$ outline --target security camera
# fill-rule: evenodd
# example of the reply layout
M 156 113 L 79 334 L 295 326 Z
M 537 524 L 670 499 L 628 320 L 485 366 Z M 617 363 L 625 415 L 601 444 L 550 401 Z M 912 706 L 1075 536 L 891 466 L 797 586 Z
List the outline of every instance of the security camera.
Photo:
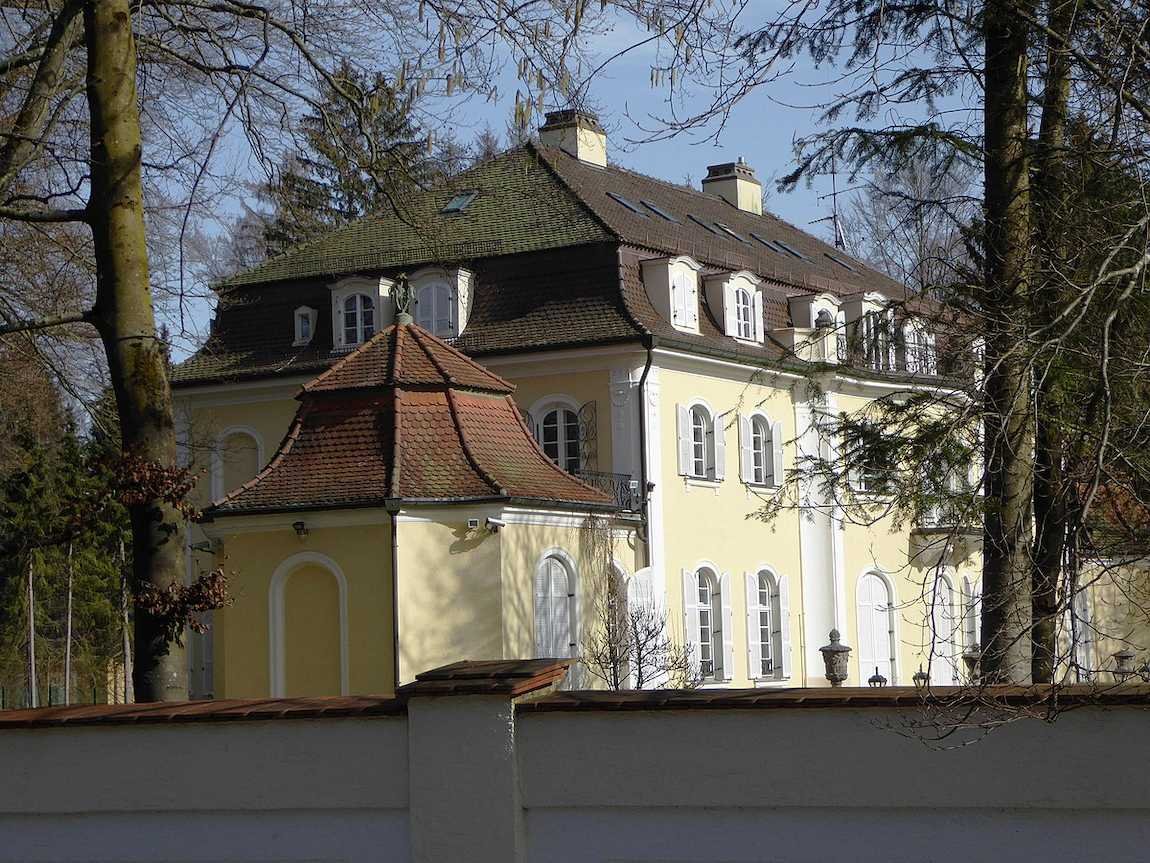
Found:
M 493 533 L 497 532 L 501 529 L 506 526 L 506 522 L 501 519 L 494 517 L 486 517 L 486 527 Z
M 467 528 L 470 530 L 478 530 L 480 522 L 478 518 L 469 518 L 467 521 Z

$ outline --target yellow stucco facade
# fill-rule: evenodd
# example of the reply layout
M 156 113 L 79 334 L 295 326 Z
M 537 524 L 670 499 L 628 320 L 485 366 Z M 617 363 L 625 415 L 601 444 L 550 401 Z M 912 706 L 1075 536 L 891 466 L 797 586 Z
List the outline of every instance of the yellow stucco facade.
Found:
M 493 358 L 488 367 L 516 385 L 515 401 L 539 423 L 539 413 L 562 403 L 594 423 L 583 467 L 639 480 L 642 471 L 651 487 L 646 527 L 633 517 L 617 535 L 615 558 L 625 576 L 645 579 L 646 588 L 665 611 L 668 629 L 676 640 L 691 642 L 695 624 L 683 602 L 687 577 L 705 566 L 727 581 L 715 619 L 727 628 L 728 669 L 706 685 L 826 685 L 819 649 L 834 625 L 853 652 L 848 683 L 865 682 L 874 669 L 862 667 L 858 587 L 865 574 L 878 573 L 890 591 L 893 680 L 903 684 L 938 651 L 931 602 L 935 575 L 945 574 L 951 590 L 949 663 L 960 672 L 980 569 L 976 548 L 929 550 L 930 537 L 882 522 L 870 526 L 816 517 L 799 505 L 782 507 L 770 521 L 756 516 L 773 491 L 744 482 L 740 475 L 739 415 L 761 414 L 780 429 L 784 469 L 796 463 L 810 410 L 802 380 L 794 374 L 657 350 L 649 360 L 645 351 L 632 347 Z M 486 507 L 405 508 L 397 520 L 398 584 L 393 584 L 391 514 L 379 510 L 222 519 L 190 530 L 190 546 L 216 542 L 216 558 L 231 576 L 234 605 L 216 613 L 211 640 L 192 649 L 203 675 L 201 690 L 227 697 L 330 689 L 337 670 L 346 692 L 386 692 L 421 671 L 459 659 L 528 656 L 535 654 L 533 579 L 546 554 L 559 551 L 569 559 L 581 591 L 588 589 L 578 516 L 524 511 L 499 532 L 468 528 L 467 519 L 506 514 Z M 268 460 L 289 425 L 299 381 L 177 391 L 188 460 L 202 477 L 197 493 L 201 504 L 245 480 L 254 469 L 253 450 Z M 677 462 L 679 406 L 702 402 L 720 419 L 726 444 L 721 480 L 684 477 Z M 773 674 L 758 674 L 749 581 L 763 571 L 785 584 L 786 667 L 777 655 Z M 822 383 L 836 410 L 854 410 L 871 397 L 859 383 L 839 386 L 833 378 Z M 276 682 L 276 668 L 306 654 L 300 629 L 314 631 L 312 652 L 327 654 L 338 641 L 343 664 L 309 659 Z M 302 567 L 277 594 L 275 575 L 301 554 Z M 192 548 L 190 573 L 213 558 Z M 336 565 L 345 584 L 315 574 Z M 308 536 L 298 538 L 291 524 L 305 520 Z M 236 434 L 251 436 L 252 446 L 234 444 Z M 304 605 L 326 610 L 307 618 Z

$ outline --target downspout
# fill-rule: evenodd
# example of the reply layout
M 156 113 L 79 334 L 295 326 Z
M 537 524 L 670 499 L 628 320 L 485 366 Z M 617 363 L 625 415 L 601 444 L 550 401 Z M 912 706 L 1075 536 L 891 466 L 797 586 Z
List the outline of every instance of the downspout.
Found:
M 398 689 L 400 685 L 399 636 L 399 602 L 398 579 L 399 575 L 398 556 L 399 552 L 397 510 L 389 507 L 388 512 L 391 531 L 391 569 L 392 591 L 392 625 L 393 663 L 393 691 Z
M 653 338 L 648 336 L 646 340 L 646 361 L 638 385 L 640 402 L 639 406 L 640 468 L 641 531 L 646 551 L 646 565 L 650 567 L 652 554 L 649 539 L 648 503 L 649 499 L 647 472 L 647 457 L 646 450 L 647 434 L 645 417 L 647 400 L 646 384 L 653 361 Z

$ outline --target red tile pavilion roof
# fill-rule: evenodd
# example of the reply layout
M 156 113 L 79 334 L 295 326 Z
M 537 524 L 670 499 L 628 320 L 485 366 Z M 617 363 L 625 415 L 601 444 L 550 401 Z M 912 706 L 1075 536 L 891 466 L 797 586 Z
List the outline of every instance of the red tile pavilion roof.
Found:
M 493 501 L 540 503 L 579 509 L 614 509 L 613 499 L 557 467 L 539 447 L 511 397 L 512 385 L 413 323 L 390 326 L 306 385 L 298 397 L 301 403 L 289 431 L 270 463 L 252 480 L 227 495 L 204 514 L 209 518 L 227 515 L 385 505 L 389 503 L 439 503 Z

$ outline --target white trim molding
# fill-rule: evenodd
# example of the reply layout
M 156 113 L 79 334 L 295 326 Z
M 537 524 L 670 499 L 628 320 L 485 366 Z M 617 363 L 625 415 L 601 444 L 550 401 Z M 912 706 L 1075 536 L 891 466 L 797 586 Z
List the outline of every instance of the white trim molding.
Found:
M 346 577 L 337 563 L 329 557 L 318 552 L 304 551 L 295 554 L 280 563 L 273 574 L 269 586 L 269 684 L 271 698 L 284 698 L 286 673 L 285 656 L 285 619 L 284 592 L 289 576 L 302 566 L 311 564 L 324 568 L 336 579 L 339 593 L 340 661 L 340 679 L 341 695 L 349 695 L 348 585 Z

